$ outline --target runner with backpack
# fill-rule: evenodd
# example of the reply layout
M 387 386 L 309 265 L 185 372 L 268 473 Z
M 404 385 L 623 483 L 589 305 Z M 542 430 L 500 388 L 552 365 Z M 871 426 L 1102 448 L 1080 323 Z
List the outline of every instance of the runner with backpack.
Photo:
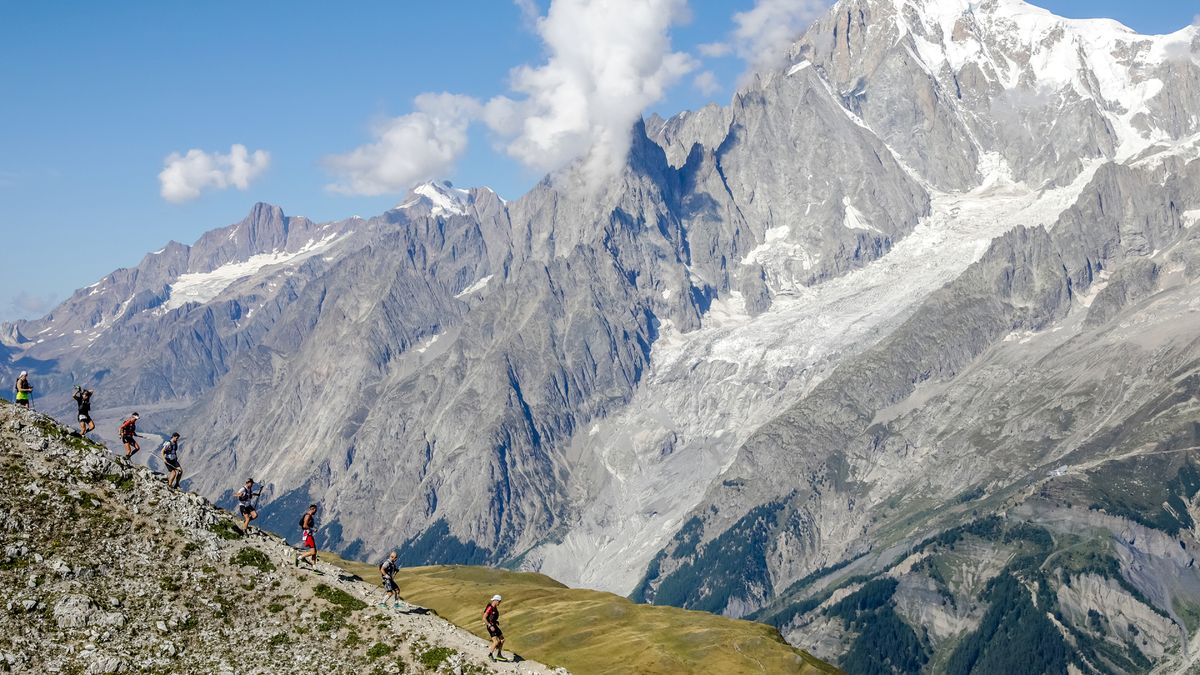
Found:
M 393 576 L 397 570 L 397 553 L 393 550 L 388 557 L 381 563 L 379 567 L 385 592 L 383 599 L 380 604 L 380 606 L 387 608 L 389 597 L 392 600 L 394 609 L 401 609 L 403 605 L 407 605 L 399 595 L 398 588 L 394 580 Z
M 178 460 L 178 442 L 180 438 L 180 434 L 176 432 L 163 444 L 160 450 L 160 454 L 165 466 L 169 471 L 167 482 L 168 487 L 178 488 L 182 475 L 182 470 Z
M 499 624 L 499 614 L 498 606 L 502 600 L 502 596 L 498 594 L 493 596 L 482 612 L 488 634 L 491 639 L 491 644 L 488 654 L 489 659 L 493 661 L 510 661 L 502 655 L 502 649 L 505 638 Z
M 90 415 L 91 397 L 95 394 L 93 390 L 86 389 L 76 384 L 74 391 L 73 398 L 77 404 L 78 420 L 80 427 L 80 435 L 85 436 L 91 431 L 95 430 L 95 424 Z
M 130 417 L 124 420 L 119 426 L 118 433 L 124 446 L 125 453 L 124 458 L 130 460 L 134 454 L 140 451 L 140 446 L 136 439 L 145 437 L 138 434 L 136 426 L 140 417 L 137 412 L 133 412 Z
M 307 558 L 310 566 L 315 569 L 315 565 L 317 561 L 317 550 L 314 536 L 316 531 L 315 519 L 315 515 L 318 508 L 316 504 L 310 504 L 308 508 L 301 517 L 299 524 L 302 534 L 301 536 L 302 546 L 308 550 L 297 556 L 295 565 L 299 566 L 301 560 Z
M 244 486 L 235 494 L 238 501 L 238 509 L 244 520 L 242 530 L 243 535 L 248 536 L 250 532 L 249 523 L 258 517 L 256 506 L 257 497 L 261 495 L 262 489 L 257 492 L 254 491 L 254 481 L 252 478 L 247 480 Z

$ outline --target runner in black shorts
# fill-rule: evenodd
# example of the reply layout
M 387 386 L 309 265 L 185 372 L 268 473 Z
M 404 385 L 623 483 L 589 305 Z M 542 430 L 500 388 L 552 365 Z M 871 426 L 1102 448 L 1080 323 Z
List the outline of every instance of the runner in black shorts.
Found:
M 91 397 L 95 392 L 76 385 L 73 397 L 77 404 L 78 420 L 80 427 L 80 434 L 85 435 L 95 429 L 95 424 L 90 417 L 90 413 Z
M 258 517 L 254 504 L 255 498 L 261 494 L 261 489 L 257 493 L 253 491 L 254 481 L 252 478 L 247 480 L 244 486 L 237 492 L 236 497 L 238 501 L 238 508 L 239 514 L 243 516 L 244 521 L 242 530 L 244 535 L 249 535 L 249 523 Z
M 161 456 L 165 466 L 169 473 L 167 480 L 168 487 L 178 488 L 182 475 L 182 471 L 178 459 L 178 442 L 180 438 L 180 434 L 176 432 L 163 445 L 160 451 Z
M 141 437 L 137 432 L 136 426 L 140 417 L 137 412 L 133 412 L 130 417 L 123 421 L 119 428 L 119 434 L 125 450 L 125 459 L 130 460 L 134 454 L 140 451 L 140 446 L 136 439 Z
M 394 550 L 380 565 L 380 569 L 385 595 L 379 606 L 386 608 L 388 603 L 389 598 L 392 600 L 394 609 L 402 609 L 402 599 L 399 594 L 398 589 L 393 577 L 398 568 L 396 563 L 398 555 Z
M 489 659 L 493 661 L 509 661 L 502 654 L 502 647 L 505 639 L 499 624 L 499 614 L 498 606 L 502 600 L 499 594 L 493 596 L 484 609 L 483 616 L 488 634 L 491 639 L 491 645 L 488 654 Z

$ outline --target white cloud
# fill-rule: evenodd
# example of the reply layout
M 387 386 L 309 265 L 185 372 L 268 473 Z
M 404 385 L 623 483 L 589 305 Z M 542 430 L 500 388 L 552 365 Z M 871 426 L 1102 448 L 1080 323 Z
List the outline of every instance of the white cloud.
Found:
M 244 145 L 233 144 L 228 154 L 210 153 L 197 149 L 189 149 L 186 154 L 172 153 L 164 160 L 164 167 L 158 176 L 160 183 L 160 194 L 165 200 L 175 203 L 181 203 L 199 197 L 204 189 L 224 189 L 235 187 L 240 190 L 246 190 L 251 182 L 269 167 L 270 157 L 268 152 L 259 149 L 250 154 Z
M 726 42 L 703 43 L 697 46 L 697 50 L 704 56 L 713 58 L 726 56 L 732 52 L 732 46 Z
M 732 36 L 733 46 L 737 55 L 746 62 L 749 69 L 747 75 L 780 66 L 788 48 L 810 26 L 813 21 L 824 13 L 830 4 L 829 0 L 757 0 L 752 9 L 734 14 L 733 19 L 735 26 Z
M 374 141 L 344 154 L 326 158 L 325 165 L 341 178 L 327 188 L 342 193 L 373 195 L 400 192 L 421 181 L 441 177 L 450 172 L 467 147 L 469 125 L 479 119 L 497 136 L 501 149 L 530 168 L 551 173 L 582 157 L 583 178 L 589 186 L 597 185 L 623 167 L 631 142 L 631 130 L 646 108 L 664 97 L 665 90 L 699 65 L 692 56 L 671 50 L 669 28 L 690 18 L 685 0 L 552 0 L 547 15 L 539 16 L 536 0 L 513 0 L 546 46 L 547 61 L 538 67 L 520 66 L 510 73 L 512 96 L 496 96 L 484 104 L 467 96 L 448 94 L 424 94 L 416 98 L 414 112 L 382 122 L 374 128 Z
M 706 70 L 698 74 L 693 80 L 693 86 L 704 95 L 711 96 L 720 90 L 720 85 L 714 73 Z
M 346 194 L 375 195 L 404 191 L 415 183 L 440 177 L 450 172 L 467 147 L 469 122 L 481 113 L 482 105 L 471 97 L 446 93 L 420 95 L 414 100 L 415 112 L 379 122 L 373 129 L 374 140 L 344 154 L 327 157 L 324 164 L 341 179 L 327 186 L 330 190 Z
M 631 129 L 646 107 L 662 98 L 667 88 L 696 67 L 696 60 L 686 54 L 672 51 L 668 31 L 670 26 L 688 19 L 686 0 L 611 0 L 603 3 L 584 0 L 553 0 L 547 15 L 538 19 L 536 30 L 544 41 L 549 55 L 547 61 L 539 67 L 522 66 L 512 71 L 512 89 L 524 98 L 496 97 L 485 106 L 483 120 L 494 131 L 506 139 L 506 151 L 527 166 L 544 171 L 554 171 L 583 156 L 584 179 L 593 186 L 623 167 L 629 149 Z

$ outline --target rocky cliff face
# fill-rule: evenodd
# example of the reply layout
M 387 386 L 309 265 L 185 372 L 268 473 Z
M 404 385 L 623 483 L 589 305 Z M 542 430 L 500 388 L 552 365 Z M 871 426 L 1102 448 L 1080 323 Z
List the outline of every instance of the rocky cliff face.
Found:
M 958 607 L 999 602 L 988 588 L 960 595 L 952 612 L 928 612 L 906 588 L 932 589 L 945 569 L 934 567 L 913 577 L 903 552 L 931 545 L 929 537 L 946 526 L 998 512 L 1003 527 L 1026 528 L 1040 539 L 1037 570 L 1051 577 L 1039 580 L 1020 567 L 1010 567 L 1009 592 L 1051 592 L 1057 625 L 1042 637 L 1084 654 L 1074 665 L 1086 672 L 1136 672 L 1170 654 L 1189 653 L 1191 590 L 1163 591 L 1164 586 L 1194 586 L 1194 488 L 1187 479 L 1196 460 L 1192 414 L 1197 401 L 1192 385 L 1197 359 L 1191 308 L 1197 296 L 1193 236 L 1182 211 L 1200 198 L 1200 164 L 1161 157 L 1163 163 L 1108 164 L 1096 171 L 1078 201 L 1049 228 L 1018 229 L 993 242 L 988 252 L 948 285 L 929 296 L 906 322 L 862 355 L 845 360 L 795 407 L 758 428 L 667 548 L 657 557 L 638 592 L 645 599 L 742 615 L 771 604 L 788 609 L 765 611 L 803 640 L 819 633 L 849 669 L 862 668 L 872 627 L 892 617 L 860 616 L 820 594 L 832 587 L 857 588 L 851 580 L 866 571 L 899 581 L 898 591 L 875 585 L 863 593 L 887 592 L 881 603 L 909 609 L 905 624 L 934 630 L 932 637 L 915 632 L 904 653 L 919 667 L 958 672 L 1002 672 L 1002 662 L 963 652 L 962 639 L 977 640 L 997 654 L 1005 648 Z M 1119 634 L 1077 604 L 1075 547 L 1093 548 L 1107 579 L 1126 584 L 1128 599 L 1109 606 L 1105 617 L 1158 612 L 1162 621 L 1120 624 Z M 853 631 L 832 642 L 827 630 L 832 615 Z M 1043 506 L 1066 483 L 1072 486 L 1051 516 Z M 965 572 L 973 574 L 1006 555 L 972 559 Z M 1122 516 L 1095 523 L 1095 511 Z M 1137 535 L 1128 532 L 1135 522 L 1151 526 Z M 1044 665 L 1052 671 L 1067 667 L 1069 659 Z M 950 547 L 945 564 L 962 565 Z M 1005 541 L 991 533 L 982 541 L 994 545 Z M 1120 650 L 1117 658 L 1091 640 Z
M 987 614 L 1022 588 L 1055 596 L 1035 605 L 1070 647 L 1102 636 L 1090 611 L 1110 619 L 1104 639 L 1073 668 L 1128 670 L 1176 658 L 1191 622 L 1190 566 L 1145 543 L 1159 536 L 1191 549 L 1188 425 L 1195 346 L 1191 339 L 1200 250 L 1192 232 L 1200 217 L 1200 33 L 1193 27 L 1168 36 L 1143 37 L 1109 21 L 1066 21 L 1017 0 L 841 0 L 794 45 L 789 65 L 757 76 L 729 104 L 639 124 L 625 171 L 598 193 L 579 191 L 572 169 L 550 177 L 518 201 L 438 183 L 418 187 L 396 208 L 372 219 L 315 224 L 261 204 L 241 223 L 147 257 L 137 269 L 117 271 L 43 318 L 0 329 L 6 376 L 27 367 L 50 409 L 66 414 L 70 382 L 97 384 L 102 432 L 135 406 L 151 431 L 183 430 L 191 486 L 215 499 L 251 474 L 268 481 L 273 505 L 325 503 L 336 547 L 354 556 L 401 544 L 406 562 L 506 562 L 651 601 L 772 619 L 801 640 L 820 634 L 827 655 L 855 665 L 880 626 L 905 637 L 900 663 L 937 670 L 973 670 L 983 657 L 953 650 L 1001 642 L 981 630 L 1004 617 Z M 1144 456 L 1173 458 L 1155 469 L 1183 481 L 1149 499 L 1143 484 L 1100 495 L 1114 469 Z M 1074 566 L 1062 533 L 1088 540 L 1104 570 Z M 963 559 L 932 537 L 978 520 L 965 544 L 975 553 Z M 1136 634 L 1111 622 L 1116 615 L 1164 618 Z M 1110 515 L 1085 537 L 1070 529 L 1100 513 Z M 1017 552 L 1041 556 L 1035 569 L 1008 564 Z M 1125 544 L 1123 522 L 1154 530 Z M 962 579 L 939 581 L 944 557 Z

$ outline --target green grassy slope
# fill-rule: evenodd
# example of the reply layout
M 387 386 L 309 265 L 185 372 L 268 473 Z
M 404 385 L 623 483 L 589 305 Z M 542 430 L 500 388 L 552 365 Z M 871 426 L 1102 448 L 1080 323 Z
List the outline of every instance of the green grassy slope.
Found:
M 612 673 L 800 673 L 804 674 L 837 673 L 841 671 L 787 644 L 771 626 L 671 607 L 636 604 L 623 597 L 603 592 L 568 588 L 544 575 L 468 566 L 433 566 L 402 569 L 395 577 L 405 599 L 432 609 L 445 618 L 483 637 L 482 609 L 494 592 L 504 596 L 501 623 L 507 637 L 506 649 L 548 664 L 564 666 L 577 675 Z M 379 577 L 373 566 L 339 560 L 340 565 L 372 582 Z

